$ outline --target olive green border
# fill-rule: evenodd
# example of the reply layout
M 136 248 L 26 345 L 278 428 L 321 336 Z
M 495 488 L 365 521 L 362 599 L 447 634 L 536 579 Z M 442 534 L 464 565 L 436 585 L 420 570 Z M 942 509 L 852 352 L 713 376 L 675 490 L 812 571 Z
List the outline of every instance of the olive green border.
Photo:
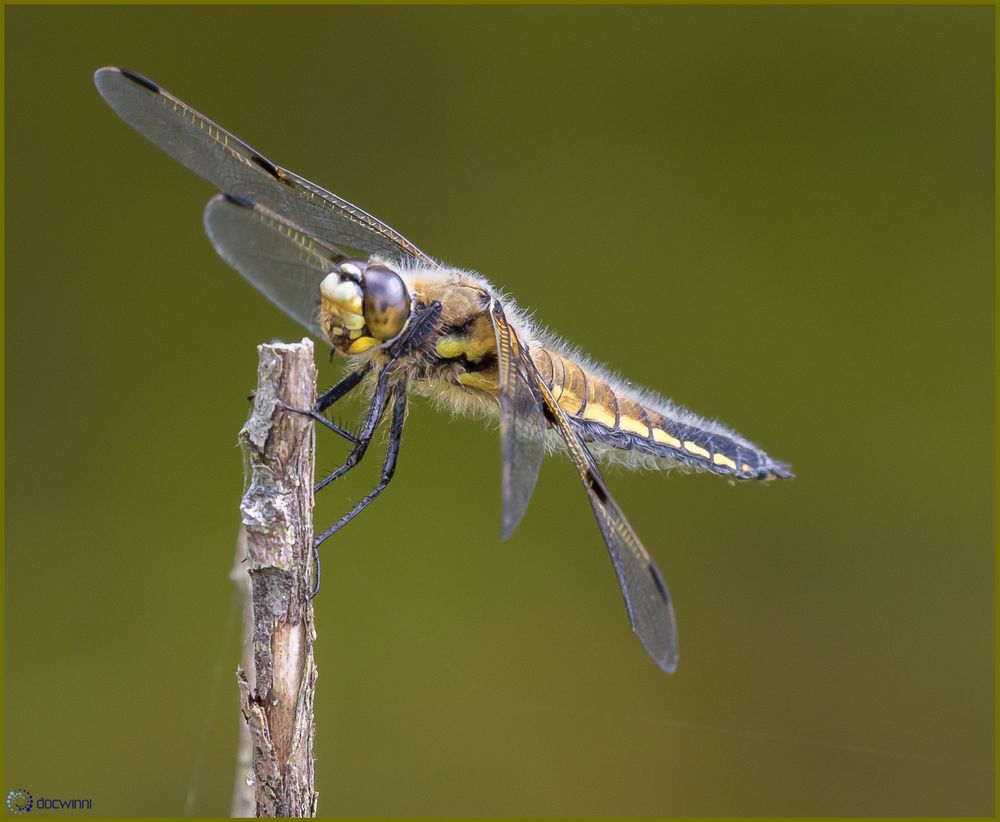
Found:
M 884 0 L 878 3 L 861 0 L 842 0 L 836 3 L 793 0 L 772 0 L 766 3 L 754 2 L 750 0 L 701 0 L 695 3 L 678 0 L 635 0 L 627 5 L 740 5 L 744 6 L 803 5 L 981 5 L 997 7 L 998 3 L 991 0 L 972 0 L 968 2 L 944 3 L 931 0 Z M 418 2 L 414 0 L 366 0 L 365 5 L 610 5 L 599 0 L 583 0 L 579 2 L 560 0 L 543 4 L 518 2 L 514 0 L 502 0 L 498 2 L 488 2 L 484 0 L 439 0 L 435 2 Z M 32 0 L 14 0 L 14 2 L 4 2 L 3 6 L 40 5 L 144 5 L 132 0 L 112 0 L 98 4 L 84 0 L 53 3 L 43 3 Z M 5 354 L 5 320 L 6 316 L 5 293 L 5 253 L 0 263 L 0 322 L 0 329 L 4 332 L 0 340 L 0 354 Z M 5 424 L 0 429 L 0 453 L 5 454 L 6 429 L 5 404 L 5 356 L 0 361 L 0 416 Z M 0 242 L 5 252 L 5 205 L 6 201 L 5 152 L 0 152 L 0 179 L 4 184 L 4 196 L 0 203 Z M 5 459 L 0 471 L 0 521 L 5 523 L 5 474 L 6 464 Z M 5 528 L 0 537 L 0 582 L 6 592 L 5 561 Z M 299 5 L 358 5 L 345 0 L 300 0 Z M 210 5 L 275 5 L 265 0 L 252 0 L 240 2 L 236 0 L 221 0 Z M 995 713 L 995 764 L 1000 751 L 997 741 L 1000 736 L 1000 702 Z M 995 293 L 994 318 L 1000 306 L 1000 285 L 996 279 L 997 264 L 995 243 Z M 3 651 L 6 622 L 6 612 L 5 607 L 0 614 L 0 651 Z M 1000 359 L 1000 338 L 994 321 L 994 364 Z M 995 470 L 1000 461 L 1000 438 L 995 427 Z M 0 42 L 5 54 L 5 13 L 0 19 Z M 184 0 L 167 0 L 155 5 L 198 5 Z M 1000 37 L 996 15 L 994 16 L 995 61 Z M 995 83 L 995 118 L 994 141 L 1000 125 Z M 1000 528 L 1000 493 L 995 510 L 995 534 Z M 6 63 L 4 59 L 0 64 L 0 88 L 5 89 L 5 73 Z M 995 633 L 1000 624 L 1000 606 L 995 597 Z M 995 161 L 995 179 L 994 202 L 1000 186 L 1000 175 Z M 0 718 L 5 710 L 5 688 L 0 690 Z M 5 104 L 0 110 L 0 126 L 5 137 Z M 0 786 L 5 786 L 3 763 L 0 759 Z M 996 812 L 1000 797 L 995 781 L 994 807 Z M 763 819 L 768 817 L 728 817 L 733 819 L 748 820 Z M 1000 677 L 1000 665 L 995 670 L 995 686 Z M 996 367 L 994 367 L 995 392 L 998 385 Z M 1000 583 L 1000 571 L 996 562 L 995 572 Z M 851 817 L 858 820 L 874 819 L 878 817 Z M 85 819 L 102 818 L 86 814 Z M 381 817 L 366 817 L 365 820 L 377 820 Z M 836 819 L 845 817 L 822 817 L 826 819 Z M 1000 473 L 995 473 L 995 479 L 1000 479 Z M 970 820 L 976 817 L 963 817 Z

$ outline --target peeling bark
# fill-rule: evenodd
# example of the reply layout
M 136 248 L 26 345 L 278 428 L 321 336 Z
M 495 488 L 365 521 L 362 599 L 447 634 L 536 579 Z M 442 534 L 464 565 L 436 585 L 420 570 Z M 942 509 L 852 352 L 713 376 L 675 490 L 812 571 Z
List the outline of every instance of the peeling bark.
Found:
M 318 799 L 314 785 L 314 692 L 317 673 L 313 657 L 314 628 L 311 601 L 313 523 L 314 429 L 310 417 L 288 411 L 284 408 L 309 409 L 314 404 L 316 374 L 311 340 L 295 344 L 259 345 L 258 383 L 251 414 L 238 436 L 245 458 L 247 484 L 240 508 L 246 536 L 246 570 L 249 576 L 252 656 L 237 673 L 242 709 L 250 739 L 252 769 L 245 779 L 252 783 L 257 817 L 315 817 Z

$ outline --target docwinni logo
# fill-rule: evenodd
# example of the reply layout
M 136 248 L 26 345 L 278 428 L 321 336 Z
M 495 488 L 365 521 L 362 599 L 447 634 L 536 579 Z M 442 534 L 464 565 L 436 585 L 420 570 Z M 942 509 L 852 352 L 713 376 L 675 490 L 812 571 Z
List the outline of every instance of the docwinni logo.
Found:
M 11 813 L 16 814 L 28 813 L 32 810 L 33 804 L 32 794 L 24 788 L 8 791 L 6 802 L 7 806 Z
M 8 791 L 7 800 L 7 806 L 12 814 L 22 814 L 29 813 L 33 808 L 41 810 L 87 810 L 92 809 L 92 800 L 83 798 L 67 799 L 53 799 L 40 796 L 34 800 L 32 794 L 24 788 Z

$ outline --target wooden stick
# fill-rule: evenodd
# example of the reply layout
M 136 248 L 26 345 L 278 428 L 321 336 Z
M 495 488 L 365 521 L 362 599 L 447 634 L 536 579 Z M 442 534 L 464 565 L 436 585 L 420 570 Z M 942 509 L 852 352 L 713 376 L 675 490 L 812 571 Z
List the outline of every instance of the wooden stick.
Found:
M 259 345 L 258 384 L 250 416 L 239 435 L 248 477 L 240 509 L 247 539 L 246 567 L 249 574 L 252 623 L 253 671 L 238 670 L 241 707 L 250 736 L 253 768 L 246 778 L 253 786 L 257 817 L 311 817 L 317 814 L 317 796 L 314 783 L 314 692 L 317 673 L 313 656 L 314 628 L 311 601 L 313 524 L 314 430 L 311 418 L 285 409 L 311 409 L 316 397 L 316 375 L 312 342 L 305 338 L 301 343 Z
M 241 641 L 241 662 L 236 676 L 245 675 L 251 692 L 256 685 L 252 643 L 253 629 L 253 613 L 251 605 L 251 589 L 250 578 L 247 568 L 247 529 L 241 524 L 238 533 L 234 563 L 230 577 L 242 598 Z M 236 773 L 230 814 L 231 818 L 251 818 L 255 816 L 255 775 L 252 769 L 252 744 L 247 721 L 241 721 L 238 748 Z

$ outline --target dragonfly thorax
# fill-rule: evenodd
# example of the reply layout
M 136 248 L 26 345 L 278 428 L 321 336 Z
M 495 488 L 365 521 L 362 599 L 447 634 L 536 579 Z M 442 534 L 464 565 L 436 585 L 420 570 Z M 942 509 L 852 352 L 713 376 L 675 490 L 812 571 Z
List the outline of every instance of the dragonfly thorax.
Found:
M 321 282 L 320 320 L 324 332 L 333 346 L 346 354 L 357 354 L 395 339 L 405 329 L 411 314 L 412 302 L 408 288 L 399 275 L 383 263 L 360 260 L 349 260 L 339 264 Z

